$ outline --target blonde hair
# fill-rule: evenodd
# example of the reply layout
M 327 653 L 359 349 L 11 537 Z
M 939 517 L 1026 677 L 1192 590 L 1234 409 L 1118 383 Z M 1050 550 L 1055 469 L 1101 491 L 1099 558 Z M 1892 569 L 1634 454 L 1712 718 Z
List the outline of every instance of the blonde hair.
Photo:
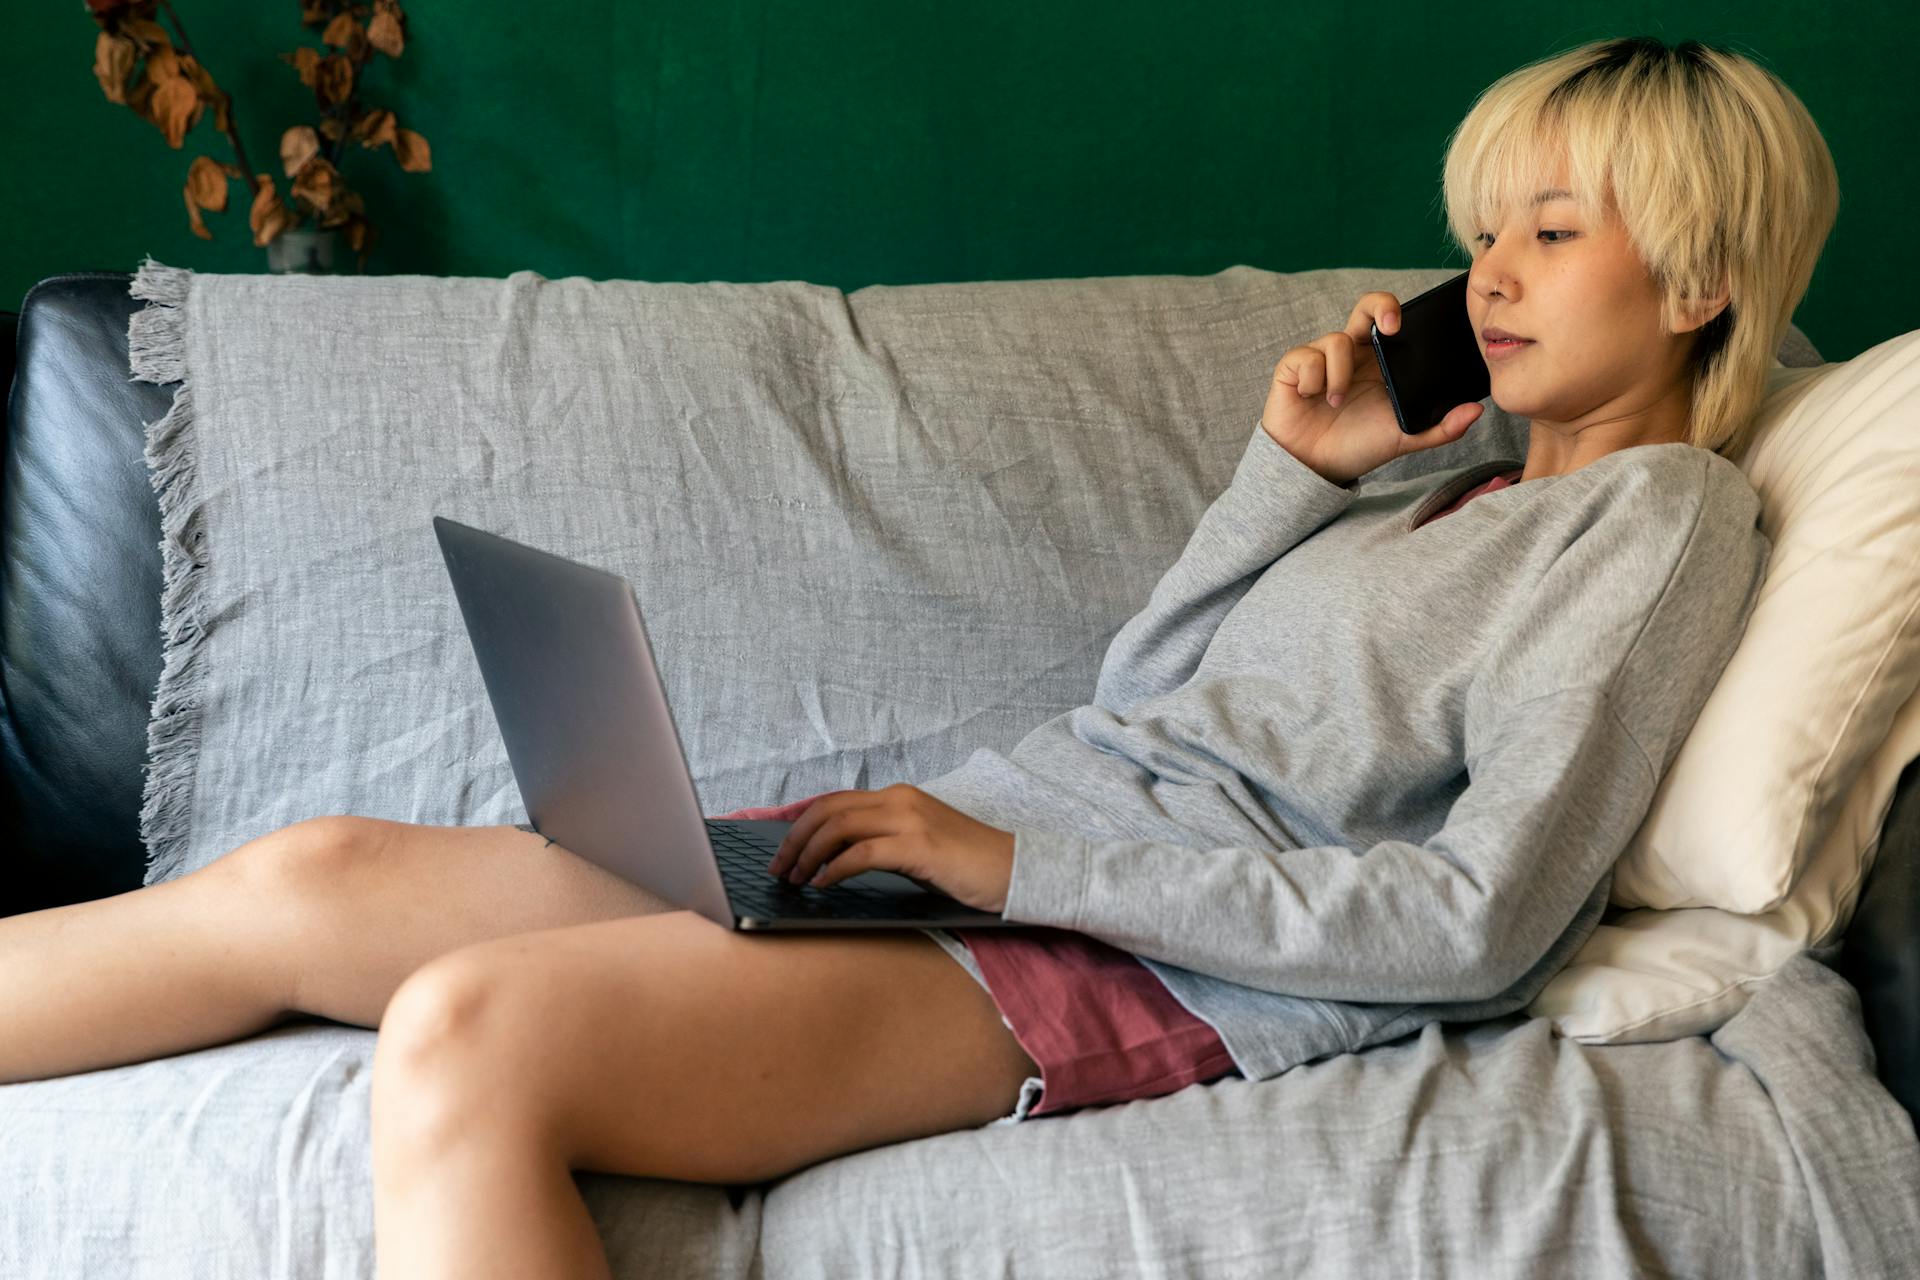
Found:
M 1597 226 L 1616 216 L 1663 295 L 1662 326 L 1671 335 L 1693 297 L 1713 298 L 1726 286 L 1730 303 L 1697 332 L 1690 359 L 1692 398 L 1688 443 L 1737 459 L 1749 441 L 1774 357 L 1838 214 L 1838 178 L 1828 147 L 1804 104 L 1774 74 L 1743 54 L 1690 40 L 1670 48 L 1652 37 L 1595 41 L 1520 67 L 1483 90 L 1448 141 L 1443 188 L 1450 234 L 1469 258 L 1502 212 L 1530 208 L 1532 195 L 1563 155 L 1580 214 Z

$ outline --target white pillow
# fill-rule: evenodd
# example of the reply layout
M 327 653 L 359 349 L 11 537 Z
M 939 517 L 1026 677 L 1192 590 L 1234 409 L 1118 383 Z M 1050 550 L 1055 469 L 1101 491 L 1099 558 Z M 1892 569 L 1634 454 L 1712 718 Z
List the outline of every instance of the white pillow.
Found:
M 1611 900 L 1630 909 L 1603 925 L 1527 1009 L 1570 1038 L 1593 1042 L 1661 1040 L 1714 1031 L 1743 1006 L 1748 989 L 1795 953 L 1836 940 L 1847 928 L 1903 767 L 1920 754 L 1920 384 L 1920 330 L 1881 343 L 1847 362 L 1772 371 L 1756 435 L 1740 465 L 1762 500 L 1762 528 L 1774 542 L 1766 579 L 1746 633 L 1658 789 L 1647 818 L 1617 865 Z
M 1527 1008 L 1528 1014 L 1551 1019 L 1560 1035 L 1588 1042 L 1621 1043 L 1670 1040 L 1715 1031 L 1743 1007 L 1751 985 L 1764 980 L 1795 953 L 1839 939 L 1845 932 L 1873 862 L 1898 777 L 1920 750 L 1920 696 L 1902 706 L 1887 740 L 1873 752 L 1831 830 L 1786 900 L 1775 911 L 1747 916 L 1712 908 L 1630 910 L 1601 926 Z
M 1920 330 L 1881 343 L 1847 362 L 1772 371 L 1755 438 L 1740 466 L 1761 498 L 1761 527 L 1774 544 L 1763 587 L 1744 635 L 1657 791 L 1649 815 L 1617 865 L 1611 900 L 1622 907 L 1708 907 L 1749 914 L 1773 911 L 1785 901 L 1837 819 L 1867 758 L 1885 739 L 1897 712 L 1920 685 L 1920 362 Z

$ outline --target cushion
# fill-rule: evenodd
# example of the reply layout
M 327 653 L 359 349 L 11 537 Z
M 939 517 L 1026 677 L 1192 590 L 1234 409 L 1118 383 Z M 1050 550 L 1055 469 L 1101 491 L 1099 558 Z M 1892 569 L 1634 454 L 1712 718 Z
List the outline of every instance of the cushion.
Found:
M 1751 446 L 1738 462 L 1762 500 L 1762 529 L 1774 543 L 1765 581 L 1745 634 L 1661 785 L 1648 819 L 1619 863 L 1610 897 L 1620 906 L 1670 908 L 1709 906 L 1750 915 L 1772 911 L 1785 901 L 1850 802 L 1865 762 L 1884 742 L 1897 714 L 1920 684 L 1920 330 L 1882 342 L 1851 360 L 1807 369 L 1775 368 Z
M 1527 1007 L 1572 1037 L 1603 1042 L 1667 1039 L 1719 1027 L 1757 983 L 1798 950 L 1841 938 L 1874 858 L 1899 775 L 1920 752 L 1920 618 L 1920 330 L 1878 344 L 1849 361 L 1773 371 L 1754 440 L 1739 463 L 1762 499 L 1762 525 L 1774 544 L 1760 598 L 1739 645 L 1656 793 L 1649 815 L 1617 865 L 1611 900 L 1632 909 L 1605 919 L 1579 954 Z
M 815 1280 L 876 1276 L 1161 1277 L 1479 1275 L 1557 1274 L 1575 1249 L 1603 1274 L 1892 1276 L 1920 1249 L 1920 1149 L 1902 1111 L 1877 1079 L 1851 987 L 1823 963 L 1795 956 L 1712 1041 L 1587 1047 L 1550 1035 L 1547 1023 L 1514 1015 L 1469 1025 L 1432 1024 L 1394 1043 L 1303 1065 L 1265 1082 L 1229 1077 L 1157 1098 L 877 1145 L 744 1189 L 581 1171 L 574 1175 L 615 1276 Z M 376 1032 L 306 1018 L 239 1041 L 151 1061 L 0 1088 L 0 1276 L 161 1280 L 375 1275 L 370 1105 Z

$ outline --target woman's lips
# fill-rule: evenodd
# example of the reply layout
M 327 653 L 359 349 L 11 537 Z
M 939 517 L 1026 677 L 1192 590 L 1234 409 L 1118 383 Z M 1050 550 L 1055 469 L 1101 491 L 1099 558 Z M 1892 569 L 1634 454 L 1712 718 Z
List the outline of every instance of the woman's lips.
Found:
M 1488 358 L 1493 359 L 1501 358 L 1514 354 L 1528 346 L 1533 345 L 1533 340 L 1506 340 L 1485 343 L 1485 348 Z

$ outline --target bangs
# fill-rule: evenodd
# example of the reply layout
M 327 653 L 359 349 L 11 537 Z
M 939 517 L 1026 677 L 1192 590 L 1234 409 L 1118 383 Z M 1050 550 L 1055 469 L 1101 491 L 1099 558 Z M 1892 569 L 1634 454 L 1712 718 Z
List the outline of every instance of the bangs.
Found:
M 1510 217 L 1525 217 L 1538 206 L 1537 196 L 1558 185 L 1553 180 L 1564 162 L 1564 188 L 1582 223 L 1594 228 L 1606 223 L 1614 205 L 1615 175 L 1607 157 L 1611 154 L 1609 115 L 1590 94 L 1576 97 L 1553 93 L 1551 84 L 1520 86 L 1502 98 L 1483 98 L 1457 130 L 1448 153 L 1444 190 L 1449 231 L 1455 245 L 1471 258 L 1481 247 L 1477 235 L 1497 229 Z

